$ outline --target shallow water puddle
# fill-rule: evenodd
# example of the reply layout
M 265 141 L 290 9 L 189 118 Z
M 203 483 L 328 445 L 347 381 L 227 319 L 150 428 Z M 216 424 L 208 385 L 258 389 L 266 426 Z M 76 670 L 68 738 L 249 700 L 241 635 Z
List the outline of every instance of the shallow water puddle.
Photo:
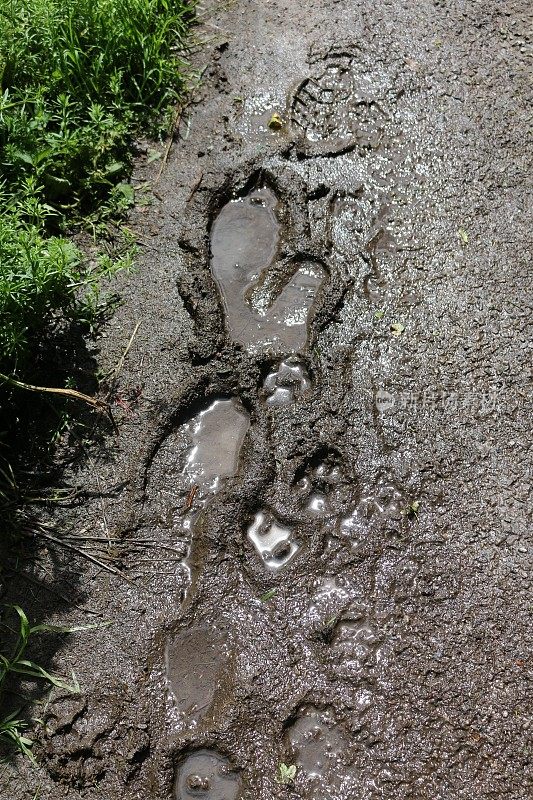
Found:
M 323 269 L 312 263 L 302 262 L 292 274 L 274 279 L 268 268 L 274 264 L 279 244 L 279 223 L 276 217 L 277 198 L 270 188 L 263 187 L 250 192 L 247 196 L 227 203 L 220 212 L 213 225 L 211 233 L 211 270 L 221 292 L 228 326 L 234 340 L 253 350 L 268 348 L 297 351 L 304 347 L 307 339 L 307 323 L 314 299 L 323 278 Z
M 241 784 L 239 777 L 233 769 L 229 761 L 215 751 L 209 750 L 199 750 L 187 756 L 178 770 L 175 786 L 175 800 L 188 800 L 188 798 L 201 798 L 205 800 L 237 800 L 240 794 Z
M 184 472 L 189 478 L 191 483 L 198 486 L 204 491 L 216 491 L 221 478 L 233 476 L 237 471 L 240 451 L 250 422 L 249 415 L 236 399 L 229 400 L 217 400 L 190 420 L 185 429 L 192 439 L 192 447 L 187 457 Z
M 227 661 L 224 651 L 226 638 L 222 633 L 207 627 L 199 627 L 182 631 L 168 642 L 166 650 L 166 666 L 167 676 L 179 710 L 197 722 L 207 715 L 214 702 L 216 692 L 224 678 L 224 666 Z
M 269 512 L 258 511 L 252 524 L 248 529 L 247 535 L 267 568 L 273 571 L 278 571 L 287 565 L 293 558 L 299 550 L 299 545 L 294 539 L 294 531 L 289 527 L 282 526 Z

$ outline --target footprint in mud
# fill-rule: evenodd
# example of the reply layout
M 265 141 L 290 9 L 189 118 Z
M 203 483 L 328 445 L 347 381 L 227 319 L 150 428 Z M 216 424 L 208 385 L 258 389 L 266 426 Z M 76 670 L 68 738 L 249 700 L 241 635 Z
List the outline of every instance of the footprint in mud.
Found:
M 381 638 L 378 633 L 375 623 L 369 618 L 367 613 L 349 612 L 344 613 L 341 617 L 332 627 L 330 646 L 331 654 L 336 670 L 351 673 L 356 673 L 374 657 L 381 643 Z
M 296 356 L 291 356 L 281 361 L 277 369 L 268 374 L 264 383 L 264 390 L 267 396 L 265 401 L 267 405 L 274 406 L 290 405 L 302 397 L 312 386 L 309 375 L 302 360 Z
M 220 489 L 223 481 L 237 474 L 241 449 L 250 424 L 250 416 L 236 398 L 225 399 L 219 398 L 211 402 L 168 435 L 159 447 L 147 476 L 147 506 L 150 510 L 150 522 L 171 532 L 172 538 L 169 542 L 182 556 L 183 578 L 188 586 L 197 567 L 190 561 L 192 539 L 191 534 L 199 513 Z
M 327 796 L 340 785 L 342 778 L 342 769 L 344 765 L 349 744 L 346 734 L 336 722 L 331 708 L 320 709 L 312 705 L 307 705 L 299 708 L 295 720 L 286 731 L 286 743 L 298 768 L 298 775 L 304 787 L 305 797 L 316 798 L 316 792 L 321 792 L 320 797 Z M 324 790 L 329 794 L 323 795 Z
M 324 277 L 323 269 L 313 262 L 303 261 L 293 265 L 291 274 L 280 275 L 271 269 L 275 264 L 280 238 L 280 226 L 276 215 L 278 199 L 271 189 L 264 187 L 252 191 L 244 197 L 229 201 L 220 211 L 211 229 L 211 271 L 220 290 L 229 331 L 233 339 L 253 351 L 272 350 L 279 352 L 297 352 L 305 347 L 308 334 L 308 324 L 314 300 Z
M 247 531 L 247 535 L 267 569 L 276 572 L 287 566 L 292 560 L 301 547 L 295 538 L 293 528 L 281 525 L 270 511 L 258 511 Z
M 222 478 L 236 475 L 240 451 L 250 422 L 249 415 L 235 398 L 228 400 L 216 400 L 207 408 L 199 413 L 186 424 L 184 432 L 191 437 L 192 443 L 183 472 L 191 483 L 199 487 L 205 492 L 212 492 L 216 491 Z
M 404 505 L 403 494 L 397 486 L 391 481 L 381 476 L 373 488 L 364 492 L 356 508 L 340 519 L 338 528 L 340 537 L 344 539 L 348 539 L 353 547 L 357 547 L 368 532 L 370 528 L 398 522 L 401 518 Z
M 385 116 L 378 104 L 364 74 L 357 75 L 354 60 L 347 55 L 326 57 L 314 76 L 306 78 L 299 86 L 293 96 L 291 104 L 291 123 L 293 131 L 302 138 L 308 155 L 333 155 L 344 152 L 351 146 L 374 148 L 379 146 L 384 126 Z
M 297 481 L 295 488 L 299 498 L 299 504 L 310 516 L 322 516 L 332 512 L 332 501 L 337 492 L 341 476 L 340 467 L 329 465 L 325 462 L 309 468 L 302 478 Z
M 185 714 L 188 721 L 199 722 L 211 713 L 216 702 L 218 691 L 228 679 L 227 656 L 225 652 L 226 636 L 218 630 L 206 626 L 184 630 L 169 640 L 166 650 L 166 667 L 167 677 L 179 710 Z
M 239 776 L 232 766 L 228 759 L 211 750 L 199 750 L 187 756 L 178 769 L 175 785 L 175 800 L 187 800 L 197 798 L 204 800 L 237 800 L 241 792 L 241 782 Z

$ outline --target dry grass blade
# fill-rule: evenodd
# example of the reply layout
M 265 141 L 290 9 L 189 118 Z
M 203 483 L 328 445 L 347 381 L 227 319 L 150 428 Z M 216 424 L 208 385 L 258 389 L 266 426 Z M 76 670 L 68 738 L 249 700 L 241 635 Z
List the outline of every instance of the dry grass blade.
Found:
M 89 405 L 98 410 L 110 414 L 110 408 L 108 403 L 98 398 L 92 397 L 76 390 L 65 388 L 45 387 L 39 386 L 19 381 L 0 372 L 0 380 L 13 387 L 33 392 L 58 395 L 64 397 L 84 402 Z
M 62 547 L 76 553 L 81 557 L 89 561 L 95 565 L 108 572 L 121 578 L 134 586 L 134 582 L 120 571 L 109 565 L 85 551 L 75 546 L 68 542 L 64 541 L 45 532 L 41 525 L 37 525 L 32 528 L 31 533 L 52 543 L 59 547 Z
M 112 378 L 109 391 L 108 392 L 107 397 L 108 401 L 116 387 L 118 378 L 123 367 L 127 356 L 133 344 L 134 340 L 141 325 L 141 319 L 136 324 L 132 334 L 125 349 L 115 367 L 112 373 Z

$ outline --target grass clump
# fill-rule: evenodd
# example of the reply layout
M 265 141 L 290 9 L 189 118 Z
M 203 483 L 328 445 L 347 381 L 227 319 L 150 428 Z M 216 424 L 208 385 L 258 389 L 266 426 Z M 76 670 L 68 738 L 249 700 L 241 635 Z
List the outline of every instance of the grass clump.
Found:
M 26 652 L 31 640 L 42 633 L 65 634 L 91 630 L 109 625 L 109 622 L 69 627 L 40 624 L 32 626 L 22 608 L 16 606 L 4 607 L 0 616 L 0 632 L 13 640 L 11 650 L 0 649 L 0 704 L 8 691 L 7 686 L 8 680 L 13 678 L 25 681 L 43 680 L 50 685 L 77 695 L 81 691 L 74 672 L 70 680 L 49 672 L 43 666 L 28 658 Z M 24 734 L 27 722 L 19 716 L 22 709 L 18 708 L 3 715 L 0 719 L 0 745 L 13 746 L 34 762 L 34 758 L 31 749 L 33 741 Z M 11 619 L 14 615 L 16 622 L 13 628 Z
M 184 91 L 183 63 L 179 57 L 191 19 L 191 3 L 181 0 L 7 0 L 0 6 L 0 201 L 4 211 L 0 227 L 0 366 L 11 369 L 31 353 L 32 341 L 57 314 L 71 314 L 87 274 L 82 254 L 67 238 L 73 227 L 105 206 L 108 219 L 110 208 L 120 215 L 134 198 L 126 182 L 130 174 L 132 141 L 139 131 L 157 133 L 168 127 L 169 110 Z M 108 263 L 102 271 L 93 268 L 89 284 L 93 286 L 108 272 Z

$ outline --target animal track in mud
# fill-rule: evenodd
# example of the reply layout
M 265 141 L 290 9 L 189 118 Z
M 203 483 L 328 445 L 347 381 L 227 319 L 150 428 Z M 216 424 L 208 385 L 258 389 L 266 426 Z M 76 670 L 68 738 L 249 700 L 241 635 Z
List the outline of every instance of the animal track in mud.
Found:
M 252 523 L 247 530 L 247 536 L 254 546 L 257 553 L 267 569 L 277 572 L 287 566 L 292 560 L 301 547 L 295 538 L 293 529 L 279 523 L 272 513 L 266 510 L 262 510 L 257 512 Z
M 166 650 L 166 666 L 168 679 L 179 710 L 185 714 L 188 720 L 198 722 L 210 714 L 216 700 L 217 691 L 227 678 L 227 659 L 225 655 L 226 636 L 218 630 L 206 627 L 188 628 L 169 640 Z
M 322 709 L 312 705 L 306 705 L 298 709 L 295 719 L 285 732 L 286 743 L 298 768 L 298 774 L 306 797 L 316 797 L 316 791 L 332 791 L 341 783 L 340 771 L 344 765 L 349 744 L 347 735 L 337 723 L 330 708 Z
M 331 639 L 331 653 L 336 665 L 342 666 L 344 670 L 351 668 L 357 670 L 374 655 L 381 641 L 375 625 L 365 613 L 346 612 L 334 626 Z
M 338 524 L 338 531 L 341 539 L 348 539 L 353 548 L 357 548 L 361 541 L 368 533 L 370 528 L 380 528 L 385 525 L 398 524 L 402 517 L 402 510 L 405 505 L 404 494 L 393 481 L 381 476 L 373 487 L 363 491 L 358 504 L 352 511 L 341 518 Z
M 299 497 L 299 504 L 307 514 L 314 516 L 322 516 L 332 512 L 332 501 L 339 492 L 339 486 L 341 479 L 341 469 L 337 466 L 333 466 L 324 462 L 309 468 L 303 476 L 296 483 L 295 489 Z
M 232 766 L 229 760 L 215 751 L 206 749 L 193 752 L 186 757 L 178 768 L 175 785 L 175 800 L 187 800 L 197 798 L 205 800 L 237 800 L 241 792 L 241 781 L 239 776 Z
M 316 295 L 324 277 L 323 268 L 313 262 L 304 260 L 285 265 L 284 275 L 272 269 L 275 264 L 280 236 L 280 226 L 276 215 L 278 199 L 271 189 L 264 187 L 252 191 L 243 197 L 230 201 L 222 208 L 213 224 L 211 234 L 211 269 L 221 294 L 229 332 L 234 340 L 252 350 L 272 350 L 280 352 L 297 352 L 305 347 L 308 334 L 308 324 Z
M 307 78 L 300 84 L 292 98 L 290 111 L 292 128 L 296 134 L 300 134 L 308 144 L 308 153 L 335 155 L 336 151 L 345 152 L 347 145 L 375 148 L 379 145 L 385 121 L 385 115 L 375 100 L 365 82 L 365 76 L 357 74 L 354 60 L 348 56 L 332 56 L 326 58 L 315 75 Z
M 268 374 L 264 383 L 264 389 L 266 396 L 266 404 L 272 406 L 290 405 L 304 395 L 312 386 L 310 377 L 302 360 L 296 356 L 292 356 L 281 361 L 277 368 Z

